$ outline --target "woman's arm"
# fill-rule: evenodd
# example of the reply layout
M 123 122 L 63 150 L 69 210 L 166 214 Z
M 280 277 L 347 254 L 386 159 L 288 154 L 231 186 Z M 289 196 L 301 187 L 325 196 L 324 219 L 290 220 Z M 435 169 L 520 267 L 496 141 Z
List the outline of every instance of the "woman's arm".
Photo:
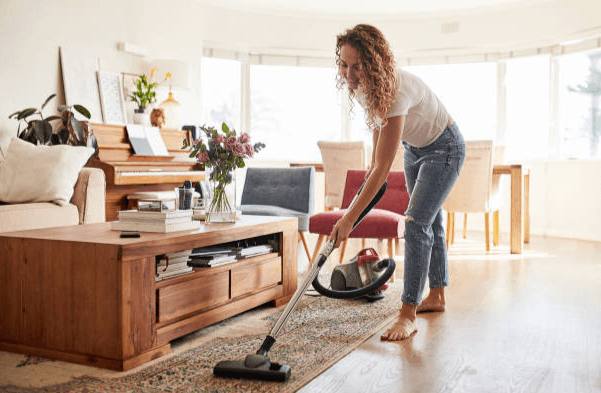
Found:
M 353 225 L 361 213 L 373 198 L 387 177 L 398 149 L 402 136 L 404 126 L 405 116 L 397 116 L 388 119 L 387 125 L 379 131 L 378 137 L 374 136 L 374 153 L 372 159 L 372 165 L 362 191 L 353 205 L 336 224 L 329 239 L 336 239 L 334 247 L 338 247 L 348 237 Z
M 366 172 L 365 179 L 367 179 L 371 173 L 373 166 L 374 168 L 375 161 L 377 144 L 378 142 L 379 130 L 373 130 L 372 137 L 373 141 L 373 145 L 371 157 L 371 161 L 368 167 Z

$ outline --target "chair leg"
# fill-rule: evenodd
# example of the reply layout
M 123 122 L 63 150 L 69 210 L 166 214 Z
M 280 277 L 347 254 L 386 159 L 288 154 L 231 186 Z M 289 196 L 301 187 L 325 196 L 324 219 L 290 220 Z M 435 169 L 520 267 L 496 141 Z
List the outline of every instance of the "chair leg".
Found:
M 450 245 L 450 241 L 451 223 L 451 212 L 447 212 L 446 234 L 446 243 L 447 249 L 448 249 Z
M 394 240 L 396 239 L 388 239 L 388 257 L 392 259 L 394 259 L 395 253 L 394 244 Z M 394 272 L 390 279 L 391 284 L 392 283 L 395 282 L 395 274 Z
M 500 235 L 499 214 L 499 210 L 498 210 L 494 212 L 493 213 L 493 245 L 495 246 L 499 246 L 500 242 Z
M 309 266 L 310 267 L 317 256 L 323 243 L 325 239 L 326 235 L 319 235 L 318 239 L 317 240 L 313 255 L 312 256 L 310 259 Z
M 361 239 L 362 249 L 365 249 L 366 245 L 366 239 L 364 238 Z
M 463 234 L 463 239 L 466 239 L 467 231 L 467 213 L 464 213 L 464 220 L 463 231 L 462 236 Z
M 455 226 L 454 220 L 455 216 L 455 212 L 451 213 L 451 223 L 450 240 L 451 244 L 454 244 Z
M 340 258 L 339 262 L 341 265 L 344 261 L 344 255 L 347 247 L 348 241 L 348 239 L 342 243 L 342 244 L 340 248 Z
M 306 238 L 303 231 L 299 231 L 299 237 L 302 242 L 307 256 L 309 260 L 310 262 L 311 260 L 311 256 Z
M 485 234 L 486 250 L 487 252 L 490 251 L 490 240 L 489 221 L 489 214 L 487 211 L 485 214 Z

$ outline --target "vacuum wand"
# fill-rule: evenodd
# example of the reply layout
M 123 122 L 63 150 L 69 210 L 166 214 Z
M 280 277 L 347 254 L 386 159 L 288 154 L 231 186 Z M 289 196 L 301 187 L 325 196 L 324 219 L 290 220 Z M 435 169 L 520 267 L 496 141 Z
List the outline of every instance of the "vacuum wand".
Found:
M 278 319 L 256 353 L 248 355 L 243 361 L 221 361 L 214 368 L 214 375 L 221 377 L 258 379 L 283 382 L 287 381 L 290 376 L 291 370 L 289 366 L 271 362 L 267 354 L 275 342 L 277 336 L 293 310 L 309 286 L 316 278 L 321 268 L 325 263 L 327 259 L 334 249 L 335 239 L 328 241 L 319 254 L 316 263 L 313 263 L 307 275 L 295 292 Z M 387 182 L 385 181 L 374 198 L 361 214 L 353 226 L 351 231 L 357 226 L 368 213 L 379 201 L 382 197 L 386 189 Z M 357 194 L 351 203 L 352 207 L 363 187 L 362 185 Z

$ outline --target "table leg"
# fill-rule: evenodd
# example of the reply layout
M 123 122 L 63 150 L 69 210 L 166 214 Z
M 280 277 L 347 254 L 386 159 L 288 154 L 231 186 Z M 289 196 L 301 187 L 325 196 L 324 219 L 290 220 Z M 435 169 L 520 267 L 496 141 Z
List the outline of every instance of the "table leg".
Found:
M 521 254 L 523 242 L 523 213 L 522 209 L 523 197 L 523 189 L 524 179 L 522 167 L 517 165 L 511 167 L 511 217 L 510 244 L 511 254 Z
M 524 243 L 530 243 L 530 201 L 529 192 L 530 174 L 529 170 L 526 170 L 524 176 Z

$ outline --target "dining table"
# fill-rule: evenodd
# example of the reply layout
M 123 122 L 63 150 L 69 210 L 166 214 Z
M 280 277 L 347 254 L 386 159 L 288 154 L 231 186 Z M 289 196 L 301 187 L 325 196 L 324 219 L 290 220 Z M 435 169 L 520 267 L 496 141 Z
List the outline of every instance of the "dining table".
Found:
M 510 175 L 510 254 L 521 254 L 523 250 L 523 245 L 530 242 L 530 192 L 530 176 L 531 166 L 514 162 L 513 164 L 495 164 L 493 167 L 493 174 L 498 175 Z M 315 168 L 316 172 L 324 172 L 323 162 L 305 162 L 299 161 L 288 163 L 292 167 L 302 167 L 311 166 Z

